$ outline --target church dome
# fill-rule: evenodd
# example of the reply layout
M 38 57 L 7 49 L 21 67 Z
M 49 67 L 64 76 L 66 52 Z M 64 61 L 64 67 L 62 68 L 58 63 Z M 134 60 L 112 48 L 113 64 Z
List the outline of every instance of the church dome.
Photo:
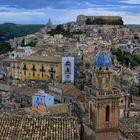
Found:
M 112 65 L 111 58 L 104 52 L 100 52 L 96 57 L 94 62 L 94 66 L 101 67 L 110 67 Z

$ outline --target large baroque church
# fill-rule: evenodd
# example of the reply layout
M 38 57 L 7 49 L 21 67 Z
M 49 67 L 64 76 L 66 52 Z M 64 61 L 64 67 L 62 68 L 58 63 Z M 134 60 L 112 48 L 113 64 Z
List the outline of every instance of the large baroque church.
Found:
M 104 132 L 105 132 L 117 131 L 119 126 L 119 119 L 126 116 L 128 107 L 128 98 L 129 98 L 128 94 L 122 92 L 119 88 L 114 86 L 113 81 L 113 76 L 112 63 L 111 59 L 107 54 L 106 52 L 102 51 L 96 57 L 93 61 L 92 66 L 92 74 L 91 72 L 92 80 L 91 85 L 87 86 L 85 91 L 86 97 L 85 107 L 87 111 L 85 114 L 84 119 L 84 124 L 85 124 L 94 130 L 94 132 L 102 134 L 98 136 L 96 133 L 96 140 L 98 140 L 104 137 L 104 140 L 109 139 L 109 138 L 106 134 L 106 138 L 103 136 L 105 136 Z M 116 139 L 117 137 L 117 133 L 115 133 L 114 136 L 110 137 Z M 111 134 L 109 133 L 109 135 L 113 135 Z M 99 132 L 103 132 L 104 133 L 101 133 Z

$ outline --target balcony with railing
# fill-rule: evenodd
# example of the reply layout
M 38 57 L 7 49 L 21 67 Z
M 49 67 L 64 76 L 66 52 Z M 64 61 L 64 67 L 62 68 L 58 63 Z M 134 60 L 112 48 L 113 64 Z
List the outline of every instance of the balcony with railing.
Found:
M 32 71 L 36 71 L 36 68 L 34 67 L 31 68 Z
M 49 70 L 49 73 L 55 73 L 55 70 L 51 70 L 53 69 Z
M 27 70 L 27 67 L 25 66 L 24 65 L 23 70 Z
M 45 70 L 46 69 L 42 68 L 41 67 L 40 72 L 45 72 Z

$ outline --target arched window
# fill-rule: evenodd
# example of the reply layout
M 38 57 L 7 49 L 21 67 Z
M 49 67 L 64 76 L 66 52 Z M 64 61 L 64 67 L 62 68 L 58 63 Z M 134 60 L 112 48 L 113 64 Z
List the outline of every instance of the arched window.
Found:
M 101 66 L 99 69 L 100 70 L 102 70 Z
M 107 70 L 109 70 L 108 66 L 106 69 Z
M 108 106 L 106 107 L 105 120 L 107 122 L 109 122 L 110 116 L 110 107 Z
M 69 67 L 67 67 L 67 73 L 71 72 L 70 71 Z
M 90 103 L 90 121 L 94 120 L 93 119 L 93 115 L 92 106 Z
M 65 64 L 66 66 L 70 66 L 71 64 L 71 63 L 68 59 Z

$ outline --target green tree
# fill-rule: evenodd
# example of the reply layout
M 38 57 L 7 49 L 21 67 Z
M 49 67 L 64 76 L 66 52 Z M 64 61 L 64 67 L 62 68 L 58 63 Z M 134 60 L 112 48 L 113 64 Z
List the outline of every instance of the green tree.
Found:
M 140 56 L 137 56 L 132 54 L 128 52 L 125 52 L 119 49 L 117 51 L 113 51 L 112 53 L 117 56 L 118 61 L 122 63 L 122 64 L 126 64 L 128 66 L 130 62 L 132 67 L 134 66 L 136 66 L 140 65 Z
M 92 22 L 91 18 L 87 18 L 86 23 L 86 25 L 88 25 L 92 24 Z
M 36 47 L 37 41 L 35 40 L 33 40 L 29 42 L 26 46 Z
M 24 47 L 25 45 L 25 39 L 23 39 L 21 43 L 21 46 Z
M 0 42 L 0 54 L 4 54 L 8 52 L 13 50 L 8 42 Z

